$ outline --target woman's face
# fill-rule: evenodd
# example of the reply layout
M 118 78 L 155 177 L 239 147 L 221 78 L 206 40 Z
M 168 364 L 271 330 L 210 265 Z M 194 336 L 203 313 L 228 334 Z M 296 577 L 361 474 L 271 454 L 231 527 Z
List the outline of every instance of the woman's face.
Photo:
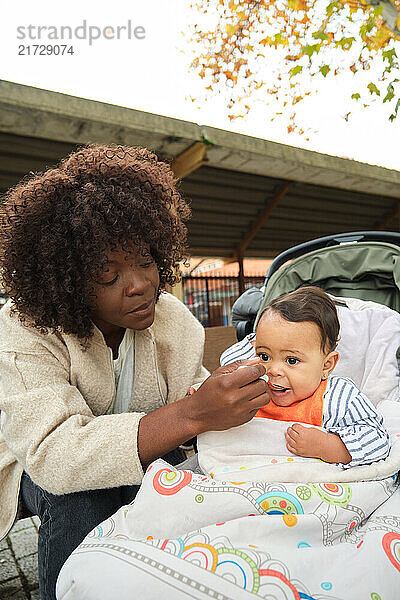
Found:
M 129 251 L 118 248 L 107 253 L 107 262 L 105 268 L 95 285 L 95 299 L 93 305 L 93 321 L 105 336 L 116 334 L 122 329 L 129 328 L 136 330 L 142 330 L 147 328 L 154 322 L 155 305 L 159 284 L 159 275 L 156 263 L 150 253 L 148 246 L 140 247 L 132 246 Z

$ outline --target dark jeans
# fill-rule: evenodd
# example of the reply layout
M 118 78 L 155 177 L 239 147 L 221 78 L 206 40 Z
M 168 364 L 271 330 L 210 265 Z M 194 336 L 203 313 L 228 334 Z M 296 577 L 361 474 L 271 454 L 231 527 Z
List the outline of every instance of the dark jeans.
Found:
M 21 483 L 21 498 L 24 505 L 34 514 L 39 516 L 41 523 L 39 530 L 38 551 L 38 562 L 40 595 L 42 600 L 55 600 L 55 587 L 57 578 L 62 566 L 72 552 L 83 540 L 88 533 L 101 522 L 108 518 L 122 506 L 131 502 L 138 492 L 139 486 L 126 486 L 115 488 L 85 491 L 62 495 L 54 495 L 44 490 L 34 483 L 25 471 Z M 171 464 L 177 464 L 182 461 L 182 453 L 177 449 L 163 457 Z

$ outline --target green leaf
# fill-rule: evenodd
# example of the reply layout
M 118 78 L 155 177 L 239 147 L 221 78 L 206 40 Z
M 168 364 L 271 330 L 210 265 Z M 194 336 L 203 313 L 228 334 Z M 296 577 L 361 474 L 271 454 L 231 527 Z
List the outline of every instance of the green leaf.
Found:
M 383 60 L 387 60 L 389 62 L 390 66 L 392 66 L 395 58 L 397 58 L 397 55 L 395 50 L 394 48 L 392 49 L 387 51 L 383 51 L 382 54 L 382 56 Z
M 352 44 L 355 40 L 355 38 L 353 37 L 349 37 L 347 38 L 342 38 L 342 39 L 335 42 L 336 46 L 340 46 L 343 50 L 348 50 L 351 48 Z
M 316 44 L 312 45 L 307 45 L 302 47 L 301 51 L 304 56 L 304 54 L 307 55 L 310 59 L 314 52 L 318 53 L 321 47 L 321 44 Z
M 297 65 L 289 71 L 290 75 L 290 79 L 291 78 L 296 75 L 300 73 L 303 69 L 304 68 L 300 65 Z
M 324 41 L 328 39 L 328 36 L 324 31 L 320 30 L 318 31 L 313 33 L 312 36 L 314 39 L 318 39 L 322 41 Z
M 326 11 L 327 16 L 331 16 L 333 13 L 335 9 L 340 9 L 341 7 L 340 3 L 337 1 L 333 1 L 327 6 Z
M 355 100 L 359 100 L 361 97 L 362 96 L 358 93 L 355 93 L 351 95 L 351 98 Z
M 380 96 L 380 91 L 375 84 L 371 82 L 372 83 L 369 83 L 367 87 L 369 90 L 371 95 L 374 93 Z
M 373 11 L 374 16 L 378 16 L 382 15 L 383 11 L 383 7 L 384 6 L 380 5 L 376 7 L 375 7 Z
M 392 122 L 396 117 L 397 119 L 397 115 L 399 108 L 400 110 L 400 97 L 397 101 L 394 113 L 391 116 L 390 114 L 389 120 Z
M 281 33 L 278 33 L 274 35 L 274 42 L 277 44 L 281 44 L 284 46 L 288 45 L 289 42 L 288 41 Z
M 319 70 L 324 77 L 326 77 L 330 70 L 331 70 L 329 65 L 322 65 L 319 69 Z
M 387 88 L 387 93 L 384 99 L 383 98 L 383 103 L 390 101 L 394 98 L 394 88 L 392 84 L 393 83 L 390 83 Z

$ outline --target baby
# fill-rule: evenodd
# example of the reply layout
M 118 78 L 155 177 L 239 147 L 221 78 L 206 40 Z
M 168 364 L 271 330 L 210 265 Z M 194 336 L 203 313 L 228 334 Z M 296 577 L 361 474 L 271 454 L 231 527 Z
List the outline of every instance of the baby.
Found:
M 382 418 L 369 400 L 355 385 L 351 379 L 331 375 L 337 363 L 339 356 L 336 350 L 340 326 L 334 301 L 321 289 L 314 287 L 302 287 L 273 301 L 264 310 L 258 322 L 255 338 L 256 353 L 266 370 L 271 398 L 271 402 L 260 410 L 256 416 L 295 423 L 288 427 L 285 433 L 287 450 L 301 457 L 318 458 L 329 463 L 340 463 L 344 468 L 355 465 L 368 464 L 387 457 L 390 449 L 389 437 Z

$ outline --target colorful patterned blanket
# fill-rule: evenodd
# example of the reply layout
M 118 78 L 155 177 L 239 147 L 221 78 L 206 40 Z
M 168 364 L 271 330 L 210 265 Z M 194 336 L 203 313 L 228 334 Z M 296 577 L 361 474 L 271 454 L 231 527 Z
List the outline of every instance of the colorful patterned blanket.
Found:
M 57 584 L 57 599 L 62 600 L 105 600 L 152 599 L 241 600 L 261 598 L 273 600 L 397 600 L 400 596 L 400 480 L 394 475 L 375 481 L 296 483 L 221 481 L 183 470 L 178 470 L 160 459 L 149 466 L 136 500 L 119 511 L 92 531 L 64 565 Z

